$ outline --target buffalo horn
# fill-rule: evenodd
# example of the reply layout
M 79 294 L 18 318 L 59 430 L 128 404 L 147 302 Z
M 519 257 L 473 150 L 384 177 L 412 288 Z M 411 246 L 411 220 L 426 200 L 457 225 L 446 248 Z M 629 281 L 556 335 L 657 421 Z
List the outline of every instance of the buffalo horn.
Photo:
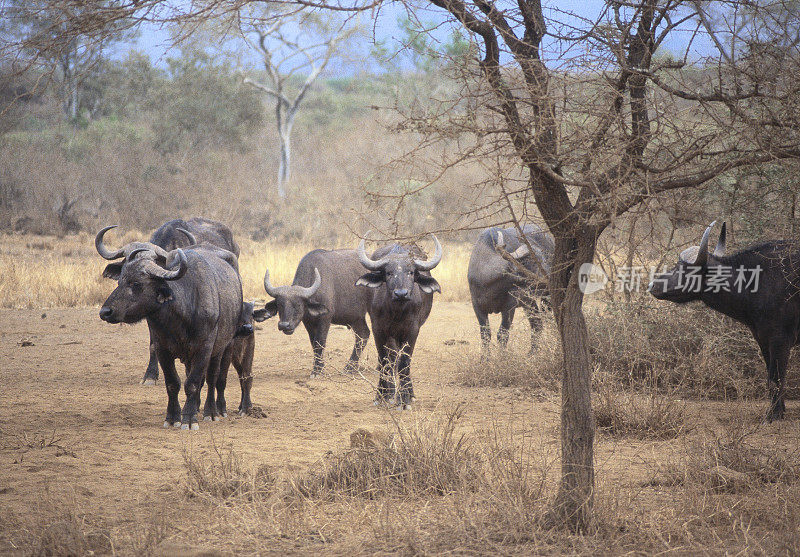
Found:
M 692 263 L 697 266 L 702 266 L 706 264 L 708 256 L 708 246 L 710 234 L 712 230 L 716 223 L 716 220 L 708 226 L 703 235 L 698 250 L 696 259 Z
M 505 247 L 505 242 L 503 234 L 501 230 L 498 230 L 497 233 L 496 247 L 501 248 Z
M 163 268 L 153 261 L 146 262 L 145 271 L 151 276 L 169 281 L 179 279 L 184 276 L 188 268 L 188 263 L 185 255 L 182 249 L 179 248 L 173 251 L 177 256 L 178 268 L 172 270 Z
M 191 245 L 195 245 L 199 243 L 198 242 L 195 236 L 190 232 L 182 228 L 176 226 L 176 230 L 181 232 L 182 233 L 187 237 L 190 242 Z
M 124 248 L 112 251 L 105 246 L 103 239 L 106 232 L 118 226 L 119 225 L 113 225 L 102 228 L 97 234 L 95 240 L 96 251 L 106 260 L 113 260 L 124 256 Z
M 717 245 L 713 253 L 714 257 L 719 258 L 724 257 L 726 249 L 726 222 L 723 222 L 720 234 Z
M 310 287 L 305 287 L 297 286 L 297 292 L 302 298 L 307 299 L 314 295 L 321 286 L 321 277 L 319 272 L 317 268 L 314 269 L 315 275 L 315 279 L 313 283 Z
M 266 269 L 264 277 L 263 282 L 266 293 L 275 299 L 286 287 L 273 287 L 270 282 L 268 269 Z
M 360 262 L 366 268 L 371 271 L 381 270 L 388 261 L 388 257 L 384 257 L 377 261 L 370 259 L 367 255 L 365 249 L 365 239 L 369 234 L 369 230 L 360 242 L 357 251 Z
M 435 245 L 436 251 L 432 259 L 425 261 L 418 260 L 414 260 L 415 265 L 418 270 L 427 271 L 431 270 L 438 265 L 441 260 L 443 254 L 441 245 L 435 235 L 431 234 L 433 240 Z

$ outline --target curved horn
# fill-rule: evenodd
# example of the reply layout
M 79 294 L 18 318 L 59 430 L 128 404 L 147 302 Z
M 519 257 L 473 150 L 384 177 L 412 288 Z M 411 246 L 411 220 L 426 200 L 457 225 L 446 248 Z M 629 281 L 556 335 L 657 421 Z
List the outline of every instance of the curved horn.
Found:
M 132 261 L 138 253 L 148 251 L 153 251 L 148 248 L 144 247 L 140 247 L 133 250 L 127 255 L 126 260 L 127 261 Z
M 179 248 L 174 251 L 176 254 L 178 265 L 178 269 L 164 269 L 153 261 L 148 262 L 144 269 L 151 276 L 169 281 L 175 280 L 179 279 L 185 275 L 188 269 L 188 262 L 182 249 Z
M 696 266 L 702 266 L 706 264 L 708 256 L 708 246 L 709 238 L 711 231 L 717 222 L 715 221 L 708 226 L 703 235 L 701 241 L 697 254 L 697 256 L 692 264 Z
M 503 248 L 505 246 L 505 242 L 503 234 L 501 230 L 497 230 L 497 237 L 495 245 L 495 247 L 499 248 Z
M 103 239 L 106 232 L 118 226 L 119 225 L 112 225 L 102 228 L 97 234 L 95 240 L 95 246 L 98 253 L 106 260 L 113 260 L 124 256 L 124 248 L 112 251 L 105 246 Z
M 718 242 L 712 256 L 719 258 L 724 257 L 726 249 L 726 222 L 723 222 Z
M 194 245 L 198 244 L 198 242 L 195 236 L 190 232 L 182 228 L 176 226 L 176 230 L 179 231 L 185 235 L 188 239 L 190 241 L 190 245 Z
M 263 282 L 266 293 L 273 298 L 277 298 L 280 293 L 282 292 L 285 287 L 273 287 L 270 282 L 268 269 L 266 269 L 264 277 Z
M 415 265 L 418 270 L 427 271 L 431 270 L 438 265 L 441 260 L 443 253 L 441 245 L 435 235 L 431 234 L 433 240 L 435 245 L 436 251 L 432 259 L 425 261 L 418 260 L 414 260 Z
M 364 238 L 360 242 L 357 249 L 358 256 L 361 263 L 364 267 L 371 271 L 381 270 L 388 260 L 387 256 L 377 261 L 370 259 L 367 255 L 365 249 L 365 238 L 369 235 L 370 231 L 364 234 Z
M 510 254 L 514 259 L 519 259 L 529 254 L 530 250 L 527 244 L 523 243 L 514 251 Z
M 321 285 L 321 277 L 319 271 L 315 266 L 315 279 L 313 283 L 310 287 L 302 287 L 298 286 L 297 289 L 298 293 L 302 298 L 307 299 L 314 295 L 317 292 Z

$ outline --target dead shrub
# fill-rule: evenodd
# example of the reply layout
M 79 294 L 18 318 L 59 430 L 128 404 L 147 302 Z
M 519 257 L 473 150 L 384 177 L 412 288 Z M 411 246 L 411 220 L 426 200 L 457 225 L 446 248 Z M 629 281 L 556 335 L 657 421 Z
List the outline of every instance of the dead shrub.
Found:
M 42 522 L 34 529 L 35 537 L 31 540 L 30 553 L 36 557 L 55 557 L 65 555 L 81 555 L 104 554 L 112 553 L 112 541 L 110 531 L 101 525 L 94 524 L 84 515 L 79 514 L 75 508 L 65 508 L 60 511 L 57 517 Z
M 504 350 L 493 344 L 490 352 L 479 359 L 472 353 L 463 355 L 457 367 L 459 382 L 466 387 L 516 387 L 535 390 L 557 391 L 561 380 L 562 358 L 554 321 L 551 317 L 545 319 L 544 328 L 538 336 L 536 349 L 531 354 L 516 352 L 512 343 Z M 527 323 L 520 323 L 521 327 L 528 327 Z
M 794 483 L 800 476 L 800 456 L 797 449 L 789 450 L 778 440 L 770 441 L 754 440 L 755 429 L 746 429 L 732 425 L 726 429 L 725 433 L 697 447 L 690 456 L 686 471 L 687 480 L 716 490 L 733 491 L 765 484 Z
M 745 327 L 720 314 L 700 305 L 679 306 L 674 304 L 655 303 L 642 295 L 629 303 L 615 302 L 591 306 L 586 312 L 593 358 L 604 380 L 610 379 L 620 384 L 647 390 L 655 388 L 668 393 L 696 396 L 700 398 L 728 400 L 763 395 L 763 363 L 755 341 Z
M 330 498 L 340 496 L 375 498 L 385 495 L 440 495 L 466 489 L 473 489 L 480 482 L 482 475 L 481 462 L 470 439 L 456 430 L 464 409 L 460 404 L 446 413 L 443 418 L 435 417 L 409 427 L 396 423 L 396 431 L 393 436 L 377 437 L 372 436 L 368 442 L 351 443 L 351 448 L 341 453 L 328 455 L 306 474 L 292 481 L 291 488 L 298 495 L 308 498 Z
M 688 430 L 685 404 L 675 398 L 653 391 L 644 395 L 632 392 L 615 390 L 612 386 L 605 384 L 594 390 L 594 399 L 593 410 L 597 429 L 612 436 L 628 436 L 645 439 L 664 439 L 675 438 L 685 434 Z
M 183 455 L 187 474 L 186 488 L 190 496 L 208 497 L 220 500 L 239 498 L 251 500 L 268 496 L 273 490 L 277 480 L 271 467 L 263 464 L 254 471 L 244 469 L 240 455 L 230 448 L 221 447 L 212 437 L 212 454 L 208 457 L 199 456 L 188 450 L 184 450 Z

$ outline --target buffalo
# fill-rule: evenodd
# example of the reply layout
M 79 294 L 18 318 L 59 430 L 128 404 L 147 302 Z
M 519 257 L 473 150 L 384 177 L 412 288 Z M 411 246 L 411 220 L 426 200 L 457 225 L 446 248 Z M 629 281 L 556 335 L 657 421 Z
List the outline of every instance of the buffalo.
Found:
M 380 247 L 370 257 L 366 255 L 364 239 L 360 242 L 357 252 L 360 262 L 369 272 L 357 279 L 356 285 L 373 289 L 369 307 L 369 311 L 378 357 L 379 382 L 377 388 L 376 403 L 390 403 L 393 399 L 397 405 L 404 409 L 409 409 L 415 397 L 410 374 L 411 359 L 420 329 L 427 319 L 431 311 L 434 292 L 441 292 L 440 284 L 429 273 L 442 259 L 442 247 L 433 234 L 436 251 L 432 259 L 423 261 L 421 250 L 413 246 L 396 244 Z M 399 381 L 399 389 L 395 384 L 395 374 Z
M 542 321 L 539 314 L 546 306 L 543 300 L 548 294 L 546 277 L 550 270 L 554 248 L 552 237 L 535 225 L 525 225 L 522 230 L 528 243 L 521 241 L 516 228 L 499 229 L 495 227 L 484 230 L 480 235 L 471 254 L 467 274 L 473 308 L 479 324 L 483 353 L 487 354 L 491 338 L 491 332 L 488 317 L 490 313 L 501 313 L 502 319 L 497 335 L 498 345 L 506 347 L 516 308 L 522 304 L 531 328 L 531 352 L 535 349 L 537 334 L 542 330 Z M 516 259 L 530 274 L 525 277 L 515 264 L 505 257 Z M 542 278 L 538 281 L 531 282 L 530 273 Z
M 717 244 L 713 252 L 709 253 L 709 237 L 715 222 L 705 230 L 699 246 L 688 248 L 680 254 L 677 264 L 670 270 L 654 277 L 647 290 L 657 299 L 683 303 L 699 300 L 711 308 L 745 324 L 750 330 L 759 346 L 767 368 L 767 385 L 771 403 L 765 419 L 769 421 L 782 419 L 785 413 L 784 390 L 785 375 L 791 348 L 799 342 L 800 330 L 800 250 L 789 241 L 769 241 L 726 256 L 726 223 L 723 223 Z
M 217 399 L 217 407 L 219 414 L 223 417 L 227 416 L 226 402 L 224 396 L 224 391 L 226 386 L 229 367 L 232 363 L 238 374 L 241 390 L 241 398 L 238 410 L 239 416 L 246 416 L 252 408 L 250 393 L 252 385 L 252 366 L 255 348 L 254 329 L 254 321 L 264 321 L 266 318 L 264 309 L 256 310 L 252 302 L 243 302 L 238 328 L 229 350 L 225 352 L 220 364 L 219 376 L 215 384 Z
M 215 246 L 203 244 L 167 252 L 154 244 L 143 243 L 132 250 L 129 245 L 118 251 L 125 254 L 124 264 L 118 267 L 118 284 L 100 309 L 100 318 L 110 323 L 135 323 L 145 319 L 149 326 L 159 362 L 164 372 L 168 401 L 164 426 L 198 429 L 197 416 L 203 380 L 207 379 L 209 387 L 204 410 L 205 419 L 217 420 L 225 411 L 215 396 L 222 360 L 231 349 L 235 335 L 242 325 L 242 288 L 234 254 Z M 186 401 L 182 411 L 178 399 L 181 382 L 175 367 L 176 357 L 185 364 L 187 372 L 185 387 Z M 96 245 L 101 246 L 105 227 L 98 235 Z
M 301 322 L 307 330 L 313 351 L 313 364 L 312 377 L 322 373 L 324 365 L 323 354 L 331 324 L 344 325 L 352 329 L 355 335 L 355 344 L 346 369 L 351 370 L 356 369 L 362 352 L 370 335 L 370 330 L 366 321 L 366 316 L 372 296 L 369 291 L 355 286 L 355 282 L 364 271 L 355 250 L 328 250 L 316 249 L 305 255 L 298 265 L 292 284 L 287 286 L 272 286 L 267 269 L 264 278 L 264 289 L 274 300 L 267 303 L 263 311 L 265 318 L 279 315 L 278 329 L 290 336 Z
M 113 250 L 106 248 L 103 244 L 103 234 L 116 226 L 105 227 L 98 236 L 96 242 L 97 250 L 105 259 L 112 260 L 126 257 L 125 248 L 129 251 L 145 246 L 154 245 L 160 247 L 163 253 L 179 248 L 183 248 L 193 244 L 206 243 L 222 248 L 238 256 L 240 252 L 238 244 L 234 240 L 231 230 L 222 223 L 199 217 L 195 217 L 187 220 L 177 219 L 168 221 L 155 230 L 147 243 L 141 242 L 130 243 L 122 250 Z M 154 385 L 158 378 L 158 361 L 152 333 L 150 336 L 150 355 L 148 364 L 142 380 L 142 385 Z M 102 276 L 117 280 L 124 258 L 122 262 L 108 265 Z

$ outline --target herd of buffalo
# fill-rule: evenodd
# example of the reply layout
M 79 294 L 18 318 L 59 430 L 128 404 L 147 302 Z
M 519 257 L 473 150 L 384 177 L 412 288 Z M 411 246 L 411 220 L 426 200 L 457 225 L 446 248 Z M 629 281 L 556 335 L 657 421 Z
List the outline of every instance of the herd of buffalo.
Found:
M 99 255 L 110 261 L 102 275 L 118 282 L 100 310 L 100 318 L 110 323 L 147 322 L 150 334 L 150 359 L 142 382 L 154 384 L 161 366 L 168 397 L 165 426 L 197 430 L 202 386 L 207 385 L 203 419 L 216 421 L 228 414 L 224 395 L 230 364 L 238 371 L 241 387 L 240 415 L 251 411 L 252 364 L 255 346 L 254 324 L 278 315 L 278 329 L 290 336 L 302 321 L 313 347 L 313 376 L 322 373 L 328 332 L 332 324 L 348 326 L 355 333 L 355 345 L 346 368 L 355 369 L 371 332 L 365 317 L 369 315 L 378 355 L 379 378 L 375 402 L 409 408 L 415 398 L 410 373 L 411 358 L 421 328 L 431 312 L 434 292 L 442 291 L 430 272 L 442 260 L 442 247 L 434 235 L 435 254 L 429 259 L 415 244 L 385 244 L 368 256 L 363 239 L 356 250 L 313 250 L 301 258 L 291 285 L 273 286 L 267 269 L 263 288 L 272 299 L 262 309 L 244 301 L 238 266 L 239 248 L 228 226 L 203 218 L 171 220 L 157 229 L 147 242 L 133 242 L 114 250 L 106 246 L 104 236 L 114 225 L 99 230 L 94 242 Z M 771 402 L 767 420 L 784 418 L 784 380 L 790 349 L 797 343 L 800 330 L 800 253 L 788 242 L 769 242 L 725 256 L 726 228 L 724 223 L 715 250 L 710 254 L 708 245 L 713 223 L 706 230 L 699 245 L 683 251 L 674 268 L 655 277 L 647 289 L 656 298 L 681 303 L 697 300 L 749 326 L 760 347 L 767 366 Z M 484 351 L 490 343 L 489 313 L 503 314 L 496 340 L 505 347 L 516 308 L 522 306 L 531 325 L 531 351 L 541 326 L 541 312 L 548 307 L 546 278 L 553 260 L 554 240 L 535 224 L 519 228 L 488 228 L 480 234 L 470 258 L 467 277 Z M 186 366 L 185 403 L 182 408 L 178 400 L 181 381 L 174 365 L 177 358 Z M 752 272 L 747 282 L 742 281 L 742 269 Z

